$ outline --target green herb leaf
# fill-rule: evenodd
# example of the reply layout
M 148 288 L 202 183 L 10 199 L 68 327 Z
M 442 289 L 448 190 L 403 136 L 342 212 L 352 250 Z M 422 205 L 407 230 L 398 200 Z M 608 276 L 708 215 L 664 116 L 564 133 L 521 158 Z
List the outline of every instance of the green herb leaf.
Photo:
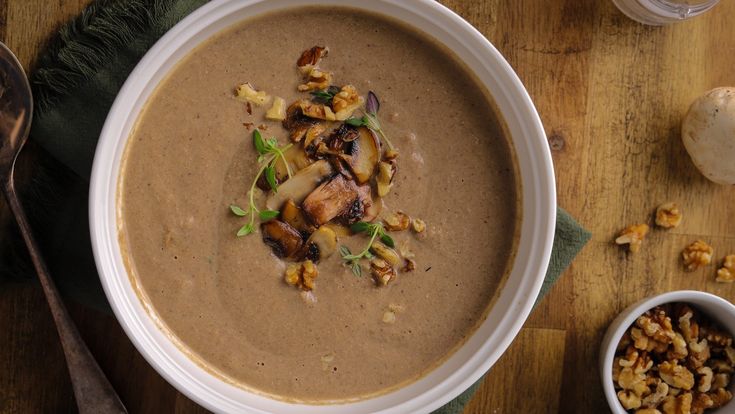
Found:
M 277 142 L 276 138 L 272 137 L 268 139 L 265 144 L 266 148 L 266 151 L 271 152 L 275 150 L 278 146 L 278 142 Z
M 339 249 L 340 251 L 341 256 L 344 258 L 344 257 L 352 255 L 351 251 L 350 250 L 347 246 L 343 245 L 341 245 Z
M 361 221 L 355 223 L 350 226 L 351 231 L 354 233 L 358 233 L 365 232 L 369 231 L 371 227 L 370 223 L 369 223 Z
M 273 219 L 277 217 L 280 213 L 279 211 L 271 210 L 263 210 L 259 212 L 259 216 L 262 221 L 268 221 Z
M 230 205 L 230 210 L 236 215 L 240 217 L 243 217 L 247 215 L 248 213 L 238 206 L 236 205 Z
M 349 125 L 357 127 L 361 126 L 366 125 L 366 121 L 365 117 L 359 118 L 357 118 L 353 117 L 346 120 L 345 123 Z
M 357 262 L 353 262 L 351 266 L 351 269 L 354 275 L 358 277 L 361 277 L 362 275 L 362 266 Z
M 261 134 L 259 130 L 255 129 L 253 132 L 253 143 L 257 151 L 261 156 L 267 153 L 266 147 Z
M 368 260 L 373 258 L 375 256 L 369 251 L 364 254 L 364 258 L 368 259 Z
M 248 193 L 249 199 L 249 206 L 247 211 L 237 206 L 232 205 L 230 208 L 236 215 L 241 217 L 250 214 L 250 222 L 239 229 L 236 236 L 240 237 L 245 236 L 255 232 L 254 222 L 256 212 L 262 221 L 267 221 L 276 217 L 281 213 L 273 210 L 265 210 L 261 211 L 257 208 L 254 197 L 256 186 L 264 173 L 266 181 L 272 190 L 276 193 L 278 186 L 274 165 L 279 157 L 285 161 L 284 152 L 293 146 L 289 144 L 279 148 L 276 138 L 270 138 L 264 141 L 259 130 L 255 129 L 253 133 L 253 143 L 259 155 L 257 159 L 260 166 L 258 172 L 253 179 Z M 291 177 L 290 169 L 286 163 L 287 171 Z
M 395 248 L 395 243 L 393 239 L 388 234 L 382 233 L 384 234 L 380 235 L 380 238 L 383 243 L 389 247 L 394 248 Z
M 325 100 L 330 100 L 333 98 L 333 94 L 330 93 L 326 90 L 323 90 L 319 91 L 313 91 L 309 93 L 316 98 L 319 98 Z
M 278 188 L 278 184 L 276 179 L 276 175 L 275 168 L 272 166 L 268 166 L 265 170 L 265 174 L 266 180 L 272 190 L 277 193 Z
M 237 233 L 237 237 L 240 237 L 248 235 L 254 232 L 254 228 L 251 222 L 243 226 L 239 229 Z
M 382 132 L 380 123 L 376 116 L 373 114 L 366 114 L 363 119 L 364 121 L 364 125 L 368 127 L 370 129 L 376 132 Z

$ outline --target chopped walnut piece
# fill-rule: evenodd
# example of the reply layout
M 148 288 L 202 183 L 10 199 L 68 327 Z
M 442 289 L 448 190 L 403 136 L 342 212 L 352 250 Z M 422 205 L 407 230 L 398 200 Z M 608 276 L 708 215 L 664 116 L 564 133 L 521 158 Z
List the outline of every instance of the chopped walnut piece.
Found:
M 685 305 L 680 311 L 679 322 L 679 327 L 685 340 L 688 342 L 698 340 L 699 334 L 699 326 L 697 322 L 691 320 L 693 316 L 693 312 L 691 308 Z
M 717 408 L 721 407 L 727 403 L 732 399 L 732 393 L 724 388 L 719 388 L 712 392 L 707 395 L 713 400 L 712 408 Z
M 656 379 L 656 386 L 655 391 L 643 398 L 642 403 L 644 407 L 654 408 L 658 406 L 664 399 L 668 394 L 669 390 L 669 386 L 663 381 L 657 378 Z
M 405 273 L 412 272 L 416 267 L 416 262 L 413 260 L 408 258 L 404 258 L 404 265 L 401 269 L 401 272 Z
M 687 357 L 688 353 L 686 340 L 684 338 L 678 331 L 672 341 L 672 349 L 668 350 L 667 357 L 670 359 L 682 359 Z
M 380 258 L 373 258 L 370 262 L 370 266 L 373 277 L 375 281 L 378 286 L 385 286 L 396 278 L 396 271 L 389 263 L 384 260 Z
M 397 211 L 387 216 L 382 220 L 384 224 L 386 229 L 390 231 L 402 231 L 408 229 L 411 221 L 408 215 L 401 211 Z
M 307 260 L 301 263 L 294 263 L 289 265 L 286 270 L 284 279 L 286 283 L 292 286 L 300 287 L 303 290 L 309 291 L 313 289 L 315 280 L 318 275 L 318 270 L 315 264 L 311 260 Z
M 328 56 L 328 48 L 319 46 L 315 46 L 311 48 L 303 51 L 301 55 L 297 61 L 297 65 L 303 73 L 309 73 L 313 67 L 317 65 L 322 58 Z
M 617 389 L 621 388 L 619 384 L 618 385 L 619 378 L 620 372 L 621 374 L 622 369 L 621 365 L 619 363 L 622 358 L 620 357 L 615 357 L 613 362 L 612 373 L 612 377 L 615 389 L 616 388 Z
M 655 223 L 659 226 L 665 228 L 674 228 L 679 226 L 682 220 L 683 215 L 677 204 L 669 202 L 661 205 L 657 208 L 656 213 Z
M 694 375 L 684 366 L 678 365 L 678 363 L 675 359 L 673 362 L 665 361 L 658 365 L 659 375 L 668 385 L 686 390 L 690 390 L 694 385 Z
M 641 405 L 641 398 L 633 392 L 629 390 L 620 390 L 617 394 L 619 400 L 625 409 L 630 410 L 639 408 Z
M 700 342 L 692 341 L 689 344 L 689 348 L 690 354 L 688 358 L 688 367 L 695 369 L 701 367 L 710 357 L 710 348 L 706 339 L 702 339 Z
M 665 414 L 690 414 L 691 410 L 692 399 L 692 395 L 689 391 L 681 394 L 676 397 L 668 397 L 663 401 L 662 409 Z
M 284 99 L 276 96 L 270 109 L 265 114 L 266 119 L 273 120 L 278 120 L 283 121 L 286 117 L 286 108 Z
M 418 233 L 422 233 L 424 232 L 426 228 L 426 224 L 424 220 L 416 218 L 415 217 L 412 221 L 412 228 L 414 232 Z
M 731 366 L 735 366 L 735 349 L 734 349 L 729 345 L 725 347 L 723 351 L 728 361 L 728 362 Z
M 619 365 L 623 367 L 632 367 L 635 363 L 638 358 L 639 354 L 639 352 L 633 348 L 628 347 L 626 351 L 625 357 L 620 359 L 619 361 Z
M 711 390 L 712 389 L 724 388 L 728 386 L 730 382 L 730 378 L 729 374 L 725 373 L 717 373 L 719 374 L 714 374 L 711 386 Z
M 630 367 L 623 367 L 618 376 L 618 385 L 623 389 L 632 391 L 637 395 L 642 395 L 648 391 L 648 387 L 645 381 L 646 377 L 645 373 L 636 373 L 634 369 Z
M 629 331 L 626 331 L 621 338 L 616 347 L 616 352 L 621 352 L 626 350 L 633 342 L 631 335 Z M 640 331 L 640 329 L 637 330 Z
M 236 98 L 239 100 L 250 103 L 260 106 L 267 104 L 271 98 L 266 92 L 262 91 L 258 91 L 249 83 L 245 83 L 238 86 L 236 90 Z
M 630 253 L 634 253 L 639 252 L 642 242 L 649 230 L 649 226 L 645 224 L 640 224 L 636 225 L 632 225 L 624 229 L 615 240 L 615 244 L 621 245 L 628 244 Z
M 697 240 L 682 251 L 682 255 L 683 263 L 687 271 L 692 271 L 697 269 L 698 267 L 710 264 L 712 259 L 713 251 L 712 247 L 703 241 Z
M 336 120 L 335 115 L 330 107 L 323 104 L 315 103 L 308 100 L 302 100 L 298 102 L 298 106 L 300 107 L 303 114 L 304 115 L 310 118 L 319 119 L 330 121 Z
M 646 335 L 659 342 L 670 344 L 675 336 L 670 318 L 665 313 L 662 309 L 656 308 L 641 315 L 635 322 L 636 326 L 640 327 Z
M 729 283 L 735 281 L 735 254 L 732 255 L 728 255 L 724 258 L 723 263 L 721 268 L 717 270 L 716 282 Z
M 732 345 L 732 336 L 726 332 L 708 327 L 702 328 L 702 336 L 708 340 L 710 346 L 723 347 L 728 347 Z
M 336 119 L 342 122 L 352 116 L 353 112 L 362 106 L 364 102 L 364 98 L 359 95 L 355 87 L 351 85 L 344 85 L 337 94 L 335 94 L 332 100 L 332 109 L 334 110 Z
M 695 393 L 693 399 L 691 407 L 691 414 L 703 414 L 706 409 L 712 408 L 714 402 L 710 396 L 704 393 Z
M 630 329 L 630 337 L 633 341 L 633 346 L 640 350 L 650 351 L 649 346 L 649 342 L 653 341 L 646 335 L 643 332 L 640 328 L 635 327 Z
M 299 285 L 301 277 L 301 263 L 293 263 L 288 266 L 285 273 L 285 279 L 286 283 L 292 286 L 296 286 Z
M 305 83 L 298 85 L 298 91 L 303 92 L 318 90 L 324 90 L 328 88 L 331 84 L 332 80 L 332 74 L 315 67 L 313 67 L 308 71 L 308 75 L 306 76 Z
M 715 372 L 719 373 L 723 373 L 732 374 L 734 370 L 732 366 L 726 361 L 717 359 L 713 359 L 709 361 L 709 365 Z
M 699 367 L 696 371 L 699 376 L 697 386 L 697 390 L 704 393 L 709 391 L 711 387 L 714 373 L 710 367 Z

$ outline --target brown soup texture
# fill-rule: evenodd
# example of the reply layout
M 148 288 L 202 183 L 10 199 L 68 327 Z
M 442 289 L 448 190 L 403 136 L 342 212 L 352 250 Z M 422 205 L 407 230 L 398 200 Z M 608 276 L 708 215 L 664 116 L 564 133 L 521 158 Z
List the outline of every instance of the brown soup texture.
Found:
M 214 374 L 241 387 L 282 400 L 318 403 L 353 400 L 381 394 L 418 379 L 451 355 L 481 324 L 505 282 L 514 257 L 520 220 L 520 192 L 512 146 L 492 99 L 455 56 L 430 37 L 387 18 L 345 8 L 296 8 L 260 16 L 239 23 L 213 36 L 187 55 L 158 86 L 141 113 L 127 145 L 118 192 L 120 237 L 132 283 L 161 328 L 196 362 Z M 287 264 L 263 242 L 258 225 L 254 234 L 238 238 L 234 233 L 249 220 L 232 214 L 229 205 L 247 206 L 249 187 L 259 168 L 248 122 L 260 127 L 264 138 L 275 137 L 282 146 L 290 141 L 281 123 L 263 118 L 268 106 L 252 106 L 252 115 L 234 94 L 235 87 L 248 81 L 270 95 L 283 97 L 287 104 L 310 96 L 296 88 L 303 81 L 295 62 L 302 52 L 317 44 L 329 47 L 329 53 L 318 66 L 334 75 L 334 85 L 353 84 L 362 96 L 373 90 L 380 99 L 380 119 L 384 131 L 400 152 L 392 191 L 383 200 L 381 217 L 400 210 L 427 223 L 423 235 L 410 230 L 390 232 L 398 252 L 413 252 L 416 269 L 401 273 L 387 286 L 377 286 L 366 263 L 360 278 L 336 254 L 318 263 L 316 286 L 308 295 L 283 281 Z M 364 234 L 339 236 L 339 243 L 358 253 L 368 241 Z M 265 204 L 266 195 L 258 189 L 254 198 L 260 207 Z

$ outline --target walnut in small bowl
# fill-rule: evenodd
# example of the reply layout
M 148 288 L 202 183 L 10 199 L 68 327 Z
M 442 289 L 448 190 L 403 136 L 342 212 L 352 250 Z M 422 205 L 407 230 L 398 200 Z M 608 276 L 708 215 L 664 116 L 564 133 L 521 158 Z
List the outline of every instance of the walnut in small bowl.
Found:
M 660 414 L 693 414 L 723 412 L 718 409 L 729 403 L 732 398 L 732 376 L 735 371 L 735 352 L 731 330 L 735 324 L 735 307 L 718 297 L 701 292 L 682 291 L 665 294 L 642 301 L 628 308 L 613 323 L 604 338 L 601 359 L 601 370 L 605 393 L 611 408 L 615 413 Z M 672 296 L 677 297 L 671 301 L 665 299 Z M 725 411 L 735 408 L 734 404 Z

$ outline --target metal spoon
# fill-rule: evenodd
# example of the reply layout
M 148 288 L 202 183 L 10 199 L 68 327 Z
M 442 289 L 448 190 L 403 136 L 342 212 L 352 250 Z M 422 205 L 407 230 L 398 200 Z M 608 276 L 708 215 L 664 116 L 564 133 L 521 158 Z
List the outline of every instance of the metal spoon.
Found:
M 81 414 L 116 413 L 128 413 L 118 396 L 94 359 L 69 315 L 41 256 L 25 214 L 17 196 L 14 184 L 13 173 L 16 159 L 27 139 L 30 128 L 33 108 L 32 94 L 25 72 L 15 56 L 4 44 L 0 42 L 0 187 L 17 222 L 28 249 L 55 322 L 67 363 L 77 404 Z

